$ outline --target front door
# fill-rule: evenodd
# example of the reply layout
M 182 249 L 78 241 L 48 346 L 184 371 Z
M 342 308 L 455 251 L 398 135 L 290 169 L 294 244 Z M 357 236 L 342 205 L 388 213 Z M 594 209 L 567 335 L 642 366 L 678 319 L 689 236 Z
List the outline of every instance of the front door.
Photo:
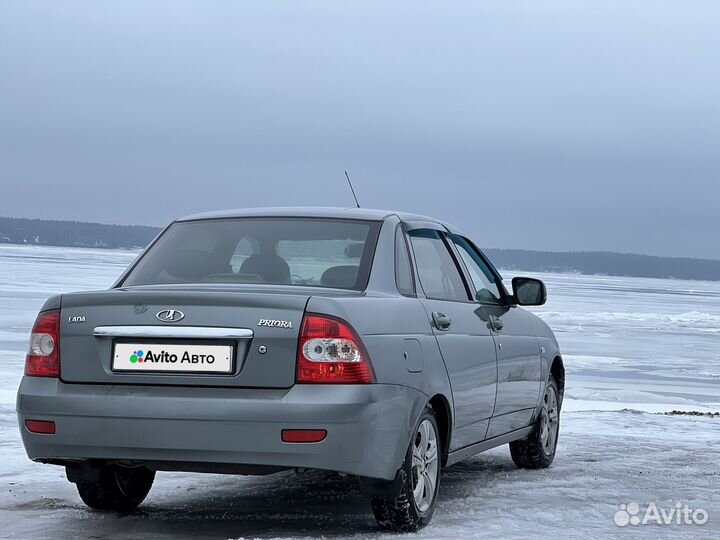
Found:
M 431 229 L 416 229 L 409 232 L 421 288 L 425 296 L 420 298 L 427 313 L 448 371 L 454 402 L 454 428 L 450 447 L 451 451 L 481 441 L 485 438 L 495 404 L 497 385 L 497 365 L 494 338 L 476 303 L 472 300 L 456 259 L 443 232 Z
M 481 253 L 469 240 L 457 235 L 451 235 L 452 241 L 460 256 L 475 288 L 475 295 L 484 312 L 495 340 L 498 368 L 498 386 L 496 403 L 487 436 L 489 438 L 504 434 L 527 426 L 539 401 L 543 383 L 540 347 L 529 314 L 521 308 L 512 305 L 500 284 L 500 277 L 484 259 Z

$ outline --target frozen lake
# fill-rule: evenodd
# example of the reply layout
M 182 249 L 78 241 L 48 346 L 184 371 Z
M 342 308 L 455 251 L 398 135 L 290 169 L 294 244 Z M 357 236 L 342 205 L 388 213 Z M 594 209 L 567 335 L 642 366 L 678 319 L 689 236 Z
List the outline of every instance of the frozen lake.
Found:
M 497 449 L 452 467 L 443 475 L 438 505 L 431 525 L 415 536 L 423 538 L 720 538 L 720 473 L 717 447 L 720 442 L 720 417 L 663 415 L 670 410 L 720 412 L 720 283 L 537 273 L 548 285 L 549 303 L 534 311 L 550 324 L 560 341 L 567 372 L 567 385 L 558 455 L 552 468 L 540 471 L 516 470 L 505 447 Z M 0 459 L 0 536 L 10 538 L 200 538 L 354 536 L 361 538 L 391 537 L 377 533 L 369 506 L 350 480 L 326 473 L 287 473 L 259 478 L 171 473 L 159 473 L 151 495 L 135 513 L 125 516 L 99 514 L 86 509 L 60 468 L 34 464 L 27 459 L 19 439 L 14 410 L 15 391 L 22 373 L 27 339 L 35 315 L 46 298 L 54 293 L 108 287 L 136 254 L 122 251 L 0 245 Z M 706 511 L 710 519 L 703 525 L 616 525 L 613 519 L 621 504 L 639 503 L 642 515 L 650 502 L 668 512 L 678 503 Z

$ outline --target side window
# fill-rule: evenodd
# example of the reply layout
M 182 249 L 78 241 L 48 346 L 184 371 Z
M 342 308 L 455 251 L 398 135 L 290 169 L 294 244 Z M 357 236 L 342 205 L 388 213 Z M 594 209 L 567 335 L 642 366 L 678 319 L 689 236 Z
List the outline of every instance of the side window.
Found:
M 422 229 L 410 232 L 410 237 L 416 261 L 419 278 L 427 298 L 467 302 L 469 298 L 462 278 L 456 264 L 444 242 L 436 230 Z
M 502 304 L 502 296 L 496 281 L 496 277 L 470 243 L 463 237 L 456 235 L 451 235 L 452 240 L 456 247 L 470 275 L 477 294 L 476 299 L 482 303 L 491 304 Z
M 403 234 L 402 228 L 398 225 L 396 229 L 395 248 L 395 272 L 396 284 L 399 292 L 405 296 L 415 296 L 415 290 L 413 274 L 408 251 L 408 247 Z

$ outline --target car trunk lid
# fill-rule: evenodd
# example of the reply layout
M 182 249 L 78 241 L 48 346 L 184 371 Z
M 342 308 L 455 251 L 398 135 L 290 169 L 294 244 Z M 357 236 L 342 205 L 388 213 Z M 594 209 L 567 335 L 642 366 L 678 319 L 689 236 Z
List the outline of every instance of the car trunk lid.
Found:
M 310 295 L 306 289 L 294 290 L 257 290 L 158 288 L 133 288 L 66 295 L 62 297 L 60 343 L 61 365 L 61 381 L 75 383 L 133 384 L 277 388 L 286 388 L 294 385 L 297 345 L 303 314 Z M 215 372 L 191 362 L 209 351 L 218 357 L 214 369 L 221 366 L 220 352 L 232 350 L 227 372 Z M 155 358 L 141 365 L 137 359 L 137 352 L 142 352 L 141 359 Z M 184 353 L 188 353 L 188 362 L 183 362 Z M 175 361 L 170 363 L 171 354 L 175 354 Z M 156 361 L 166 353 L 165 360 Z

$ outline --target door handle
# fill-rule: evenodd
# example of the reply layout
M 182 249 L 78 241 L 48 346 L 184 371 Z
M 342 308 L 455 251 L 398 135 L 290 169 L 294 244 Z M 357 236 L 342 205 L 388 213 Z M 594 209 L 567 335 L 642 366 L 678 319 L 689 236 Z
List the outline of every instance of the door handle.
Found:
M 432 318 L 434 323 L 437 329 L 442 330 L 447 330 L 451 325 L 451 318 L 445 314 L 440 312 L 432 312 Z
M 490 324 L 493 330 L 498 331 L 503 330 L 501 329 L 505 326 L 504 325 L 503 321 L 499 318 L 491 315 L 489 318 Z

